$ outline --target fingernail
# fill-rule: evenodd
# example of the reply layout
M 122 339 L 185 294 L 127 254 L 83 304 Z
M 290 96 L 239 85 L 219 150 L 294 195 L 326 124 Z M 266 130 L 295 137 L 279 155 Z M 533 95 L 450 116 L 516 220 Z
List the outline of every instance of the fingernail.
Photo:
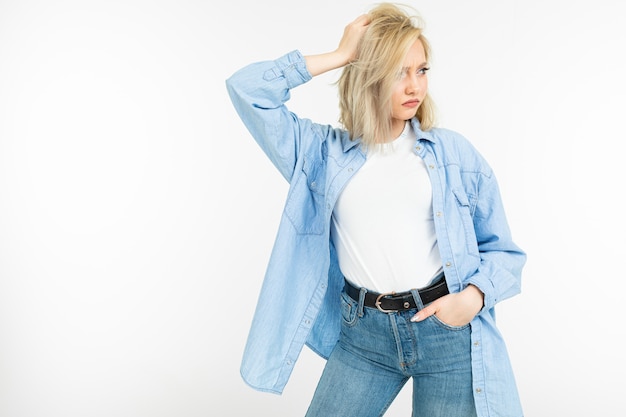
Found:
M 410 320 L 411 322 L 415 322 L 419 321 L 419 315 L 417 315 L 413 316 Z

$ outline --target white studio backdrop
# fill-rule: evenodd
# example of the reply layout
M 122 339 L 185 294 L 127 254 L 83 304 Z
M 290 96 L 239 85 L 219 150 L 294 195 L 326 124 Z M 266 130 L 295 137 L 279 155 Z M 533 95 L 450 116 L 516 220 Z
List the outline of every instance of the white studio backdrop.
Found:
M 375 4 L 356 0 L 344 1 L 72 1 L 0 0 L 0 417 L 303 416 L 324 363 L 305 348 L 283 396 L 259 393 L 246 386 L 239 376 L 239 362 L 288 187 L 238 120 L 227 96 L 223 81 L 247 62 L 275 58 L 296 48 L 307 54 L 334 49 L 347 23 Z M 497 172 L 515 241 L 529 254 L 522 294 L 498 306 L 498 321 L 509 348 L 527 416 L 623 416 L 624 332 L 622 306 L 624 287 L 623 149 L 624 77 L 622 3 L 618 1 L 415 1 L 407 2 L 421 12 L 434 53 L 430 78 L 431 92 L 439 108 L 441 125 L 461 132 L 477 146 Z M 301 115 L 323 123 L 337 123 L 335 71 L 293 91 L 291 108 Z M 410 391 L 404 389 L 387 414 L 391 417 L 410 415 Z

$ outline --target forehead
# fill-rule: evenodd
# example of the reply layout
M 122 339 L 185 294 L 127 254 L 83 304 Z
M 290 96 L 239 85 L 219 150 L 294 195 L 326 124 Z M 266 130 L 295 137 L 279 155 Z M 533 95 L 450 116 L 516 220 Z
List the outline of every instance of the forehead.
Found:
M 420 66 L 426 62 L 426 59 L 424 47 L 421 41 L 418 39 L 412 44 L 407 53 L 403 62 L 403 66 L 406 67 Z

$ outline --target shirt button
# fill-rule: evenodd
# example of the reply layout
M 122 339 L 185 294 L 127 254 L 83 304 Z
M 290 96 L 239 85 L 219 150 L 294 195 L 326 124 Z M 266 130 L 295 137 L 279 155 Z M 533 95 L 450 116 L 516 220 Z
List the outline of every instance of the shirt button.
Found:
M 480 343 L 477 341 L 476 341 L 472 344 L 475 346 L 479 346 Z
M 483 392 L 482 391 L 482 389 L 480 388 L 476 388 L 476 392 L 479 393 Z
M 449 262 L 446 262 L 445 266 L 447 267 L 451 266 L 451 262 L 447 261 Z
M 353 170 L 353 169 L 351 166 L 349 169 L 348 167 L 348 172 L 352 172 Z
M 436 167 L 432 164 L 430 164 L 429 167 L 430 169 L 434 169 Z
M 436 215 L 437 217 L 441 217 L 442 215 L 442 213 L 441 212 L 437 212 Z
M 311 188 L 315 188 L 316 186 L 316 182 L 314 181 L 310 183 L 311 187 Z
M 417 151 L 421 150 L 421 147 L 420 146 L 416 146 L 415 148 Z

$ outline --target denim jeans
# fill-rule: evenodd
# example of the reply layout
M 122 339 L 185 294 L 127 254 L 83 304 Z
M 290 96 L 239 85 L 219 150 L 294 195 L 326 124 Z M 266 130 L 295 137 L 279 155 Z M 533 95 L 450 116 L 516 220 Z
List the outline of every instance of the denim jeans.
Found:
M 362 288 L 358 302 L 349 297 L 345 292 L 341 295 L 342 311 L 342 328 L 340 338 L 327 362 L 306 415 L 308 417 L 375 417 L 383 415 L 406 382 L 412 377 L 413 383 L 413 417 L 467 417 L 476 416 L 472 386 L 469 324 L 459 327 L 447 325 L 434 316 L 418 323 L 409 321 L 417 309 L 388 313 L 381 312 L 377 309 L 363 306 L 364 292 Z M 419 310 L 423 305 L 416 290 L 412 292 Z

